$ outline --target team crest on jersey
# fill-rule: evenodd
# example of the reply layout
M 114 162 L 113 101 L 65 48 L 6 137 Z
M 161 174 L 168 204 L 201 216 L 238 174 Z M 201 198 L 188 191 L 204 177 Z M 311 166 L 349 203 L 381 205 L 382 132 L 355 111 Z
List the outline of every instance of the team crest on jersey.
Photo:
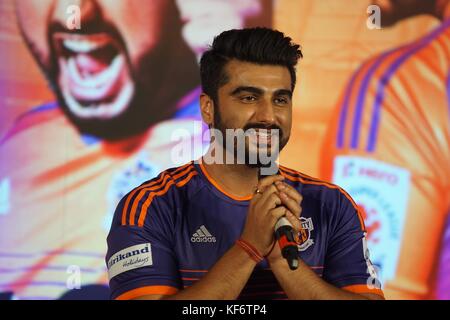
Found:
M 300 217 L 301 226 L 301 230 L 298 234 L 298 250 L 301 252 L 305 251 L 311 246 L 314 244 L 314 240 L 312 238 L 312 232 L 314 229 L 313 223 L 311 218 Z

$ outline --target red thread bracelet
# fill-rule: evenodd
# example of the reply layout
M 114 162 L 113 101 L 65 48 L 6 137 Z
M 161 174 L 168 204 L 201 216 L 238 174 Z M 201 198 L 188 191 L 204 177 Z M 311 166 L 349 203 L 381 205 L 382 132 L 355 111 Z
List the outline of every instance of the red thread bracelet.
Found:
M 262 261 L 264 258 L 259 254 L 258 250 L 254 248 L 251 244 L 242 239 L 238 239 L 237 241 L 236 239 L 236 244 L 240 246 L 243 250 L 247 252 L 250 257 L 256 262 L 258 263 Z

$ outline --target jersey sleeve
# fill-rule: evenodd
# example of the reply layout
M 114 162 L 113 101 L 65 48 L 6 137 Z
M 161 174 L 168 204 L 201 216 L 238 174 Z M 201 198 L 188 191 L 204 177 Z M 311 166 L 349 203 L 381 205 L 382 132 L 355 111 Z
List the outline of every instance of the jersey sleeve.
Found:
M 172 212 L 168 206 L 157 197 L 152 200 L 145 213 L 145 220 L 143 225 L 130 223 L 132 217 L 136 216 L 136 221 L 149 197 L 144 197 L 139 201 L 131 193 L 122 199 L 116 209 L 107 241 L 108 248 L 106 258 L 106 262 L 108 269 L 109 283 L 112 299 L 127 300 L 150 294 L 167 295 L 175 294 L 180 289 L 180 282 L 174 248 Z M 139 202 L 133 208 L 133 201 Z
M 375 269 L 370 260 L 369 251 L 367 247 L 365 226 L 362 218 L 358 211 L 357 207 L 351 198 L 343 190 L 339 194 L 339 201 L 333 206 L 330 221 L 330 229 L 329 239 L 325 261 L 325 265 L 323 277 L 326 281 L 341 289 L 357 293 L 373 293 L 384 297 Z

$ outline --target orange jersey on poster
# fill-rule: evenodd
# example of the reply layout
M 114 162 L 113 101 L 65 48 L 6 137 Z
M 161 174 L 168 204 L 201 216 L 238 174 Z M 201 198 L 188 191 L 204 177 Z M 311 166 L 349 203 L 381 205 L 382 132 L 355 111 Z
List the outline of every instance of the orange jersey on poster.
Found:
M 449 102 L 450 82 L 449 78 L 450 62 L 450 19 L 426 36 L 410 44 L 386 52 L 364 63 L 352 77 L 337 106 L 322 151 L 321 175 L 346 189 L 359 204 L 365 214 L 365 219 L 369 234 L 369 246 L 371 250 L 371 260 L 378 266 L 387 298 L 420 298 L 433 297 L 433 284 L 441 237 L 446 217 L 450 207 L 450 153 Z
M 137 185 L 153 177 L 166 168 L 177 165 L 187 159 L 173 159 L 173 147 L 185 143 L 190 147 L 199 142 L 201 148 L 202 125 L 194 120 L 197 116 L 183 116 L 156 124 L 142 135 L 114 143 L 110 143 L 82 136 L 66 118 L 56 104 L 51 104 L 28 113 L 20 118 L 14 127 L 0 143 L 0 224 L 2 228 L 0 235 L 0 291 L 12 291 L 18 299 L 54 299 L 70 289 L 98 283 L 107 284 L 107 279 L 104 259 L 106 251 L 106 237 L 110 227 L 113 213 L 118 202 L 125 194 Z M 177 140 L 172 139 L 172 134 L 177 129 L 183 130 Z M 198 114 L 198 101 L 194 100 L 191 106 Z M 189 159 L 200 155 L 185 154 Z

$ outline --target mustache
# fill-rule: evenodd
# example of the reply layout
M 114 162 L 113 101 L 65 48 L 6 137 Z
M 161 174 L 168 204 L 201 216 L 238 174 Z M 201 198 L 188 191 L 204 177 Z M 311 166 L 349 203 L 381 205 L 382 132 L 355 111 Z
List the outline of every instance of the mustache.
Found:
M 245 131 L 249 130 L 250 129 L 257 129 L 274 130 L 278 130 L 280 136 L 280 140 L 283 136 L 283 130 L 278 125 L 274 124 L 253 123 L 252 123 L 248 123 L 250 124 L 245 125 L 243 129 Z
M 116 41 L 120 46 L 126 50 L 126 44 L 124 39 L 122 35 L 118 29 L 114 24 L 109 22 L 105 20 L 99 15 L 96 19 L 82 24 L 80 29 L 75 29 L 71 30 L 59 21 L 51 21 L 47 28 L 47 38 L 51 48 L 53 45 L 52 36 L 57 33 L 64 33 L 70 35 L 70 34 L 83 36 L 84 35 L 102 34 L 101 33 L 107 34 Z
M 88 35 L 98 33 L 117 33 L 117 29 L 111 24 L 101 19 L 97 19 L 95 23 L 92 22 L 87 24 L 82 24 L 80 29 L 68 29 L 65 25 L 58 21 L 52 21 L 48 26 L 48 33 L 51 34 L 58 32 L 81 35 Z

